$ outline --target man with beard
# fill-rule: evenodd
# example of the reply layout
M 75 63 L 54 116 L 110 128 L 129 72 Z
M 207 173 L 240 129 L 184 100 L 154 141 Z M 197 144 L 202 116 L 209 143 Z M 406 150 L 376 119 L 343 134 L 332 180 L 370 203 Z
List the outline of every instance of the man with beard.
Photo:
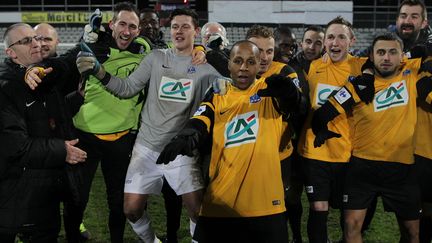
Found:
M 430 121 L 432 118 L 429 107 L 424 102 L 420 100 L 418 104 L 416 135 L 415 164 L 416 162 L 420 187 L 422 204 L 422 212 L 420 220 L 420 229 L 419 234 L 420 242 L 431 242 L 432 238 L 432 190 L 430 189 L 432 172 L 432 144 L 431 139 L 424 137 L 431 133 L 432 127 Z M 417 57 L 425 55 L 431 55 L 432 51 L 432 28 L 427 25 L 427 13 L 425 4 L 417 0 L 405 0 L 399 5 L 398 17 L 396 21 L 396 29 L 398 36 L 404 41 L 404 51 L 410 57 Z
M 404 46 L 404 52 L 408 53 L 408 57 L 412 57 L 411 56 L 416 53 L 410 53 L 415 46 L 419 45 L 432 44 L 432 31 L 431 27 L 427 23 L 427 12 L 425 4 L 419 0 L 405 0 L 399 5 L 398 12 L 398 16 L 396 20 L 396 27 L 397 35 L 403 40 Z
M 347 243 L 362 242 L 361 227 L 369 205 L 377 196 L 381 196 L 385 210 L 395 213 L 400 229 L 400 242 L 419 242 L 420 194 L 414 164 L 414 132 L 416 127 L 417 113 L 416 101 L 421 100 L 431 107 L 432 83 L 431 77 L 432 63 L 430 58 L 416 58 L 405 60 L 402 40 L 392 32 L 375 37 L 372 45 L 373 51 L 370 57 L 372 63 L 371 68 L 375 75 L 366 69 L 362 74 L 354 78 L 329 98 L 327 102 L 314 112 L 312 119 L 312 130 L 319 140 L 319 134 L 324 134 L 330 132 L 326 124 L 347 112 L 352 113 L 352 155 L 348 164 L 343 199 L 345 218 L 345 227 L 344 236 Z M 321 137 L 327 139 L 334 135 Z

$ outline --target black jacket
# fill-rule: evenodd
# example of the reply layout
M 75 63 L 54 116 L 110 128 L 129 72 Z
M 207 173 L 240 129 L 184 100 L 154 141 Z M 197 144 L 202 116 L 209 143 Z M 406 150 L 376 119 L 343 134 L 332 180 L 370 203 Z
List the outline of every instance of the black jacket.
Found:
M 60 223 L 59 204 L 60 200 L 61 178 L 65 164 L 66 152 L 64 140 L 70 135 L 71 124 L 70 120 L 65 112 L 63 96 L 58 91 L 55 86 L 42 85 L 34 92 L 23 82 L 26 68 L 14 63 L 9 59 L 5 59 L 4 63 L 0 64 L 0 231 L 17 232 L 45 229 L 59 229 Z

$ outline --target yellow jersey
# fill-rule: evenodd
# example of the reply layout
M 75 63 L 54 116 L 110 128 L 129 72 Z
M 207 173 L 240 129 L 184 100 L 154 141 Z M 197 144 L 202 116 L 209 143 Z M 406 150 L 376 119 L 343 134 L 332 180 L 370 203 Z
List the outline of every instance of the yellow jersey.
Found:
M 350 78 L 361 74 L 361 67 L 368 58 L 360 58 L 349 55 L 345 60 L 334 64 L 330 59 L 326 61 L 321 58 L 313 61 L 310 65 L 306 78 L 308 82 L 310 91 L 309 96 L 311 103 L 311 110 L 315 110 L 327 101 L 330 94 L 345 85 Z M 298 145 L 298 151 L 301 156 L 310 159 L 318 160 L 326 162 L 348 162 L 351 155 L 351 149 L 352 149 L 350 128 L 347 115 L 345 113 L 340 115 L 328 123 L 329 130 L 341 134 L 340 138 L 333 138 L 328 140 L 320 147 L 314 149 L 314 142 L 315 136 L 312 131 L 311 127 L 312 111 L 310 111 L 306 119 L 305 124 L 301 133 Z
M 273 61 L 270 66 L 268 70 L 259 77 L 264 80 L 274 74 L 280 74 L 291 78 L 298 88 L 300 89 L 298 77 L 297 73 L 291 67 L 284 63 Z M 293 148 L 292 144 L 291 139 L 292 132 L 287 119 L 283 119 L 284 133 L 282 137 L 280 149 L 279 148 L 280 154 L 280 160 L 284 160 L 293 154 Z
M 199 119 L 205 123 L 208 131 L 212 136 L 212 146 L 209 170 L 209 183 L 203 198 L 200 215 L 210 217 L 255 217 L 281 213 L 285 211 L 284 196 L 279 155 L 279 142 L 283 133 L 282 118 L 275 108 L 272 99 L 268 97 L 260 97 L 256 94 L 259 89 L 265 89 L 267 85 L 263 79 L 259 79 L 246 90 L 240 90 L 229 84 L 226 94 L 222 96 L 214 94 L 203 101 L 195 114 L 191 119 Z
M 416 82 L 422 78 L 423 73 L 418 73 L 421 63 L 421 59 L 406 59 L 404 64 L 398 74 L 394 77 L 386 79 L 376 76 L 374 81 L 375 91 L 373 102 L 366 104 L 361 102 L 353 86 L 350 82 L 345 86 L 346 90 L 342 90 L 329 100 L 331 103 L 340 113 L 344 111 L 340 104 L 352 97 L 356 103 L 353 107 L 352 114 L 353 141 L 352 139 L 353 149 L 352 154 L 357 157 L 369 160 L 392 162 L 397 162 L 407 164 L 414 164 L 414 134 L 417 118 L 417 109 L 416 105 L 417 93 Z M 341 96 L 344 91 L 349 91 Z

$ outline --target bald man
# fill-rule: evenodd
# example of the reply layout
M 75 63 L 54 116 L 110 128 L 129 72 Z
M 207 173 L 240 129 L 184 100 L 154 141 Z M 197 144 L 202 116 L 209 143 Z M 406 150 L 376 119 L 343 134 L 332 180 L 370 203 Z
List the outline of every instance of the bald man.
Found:
M 34 27 L 34 31 L 35 30 L 37 35 L 41 36 L 41 53 L 43 58 L 45 59 L 49 57 L 52 57 L 57 56 L 57 47 L 60 41 L 59 42 L 58 34 L 55 28 L 51 25 L 47 23 L 40 23 Z

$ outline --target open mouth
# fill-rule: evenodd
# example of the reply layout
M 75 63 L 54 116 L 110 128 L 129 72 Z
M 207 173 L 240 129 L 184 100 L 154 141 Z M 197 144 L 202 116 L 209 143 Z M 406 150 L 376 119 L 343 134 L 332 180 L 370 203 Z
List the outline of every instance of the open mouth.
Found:
M 414 26 L 410 25 L 402 25 L 401 28 L 402 32 L 413 32 L 414 30 Z
M 180 36 L 176 36 L 175 39 L 175 40 L 179 42 L 184 41 L 184 38 Z
M 248 82 L 249 78 L 247 75 L 239 75 L 237 79 L 238 79 L 238 81 L 243 83 Z

